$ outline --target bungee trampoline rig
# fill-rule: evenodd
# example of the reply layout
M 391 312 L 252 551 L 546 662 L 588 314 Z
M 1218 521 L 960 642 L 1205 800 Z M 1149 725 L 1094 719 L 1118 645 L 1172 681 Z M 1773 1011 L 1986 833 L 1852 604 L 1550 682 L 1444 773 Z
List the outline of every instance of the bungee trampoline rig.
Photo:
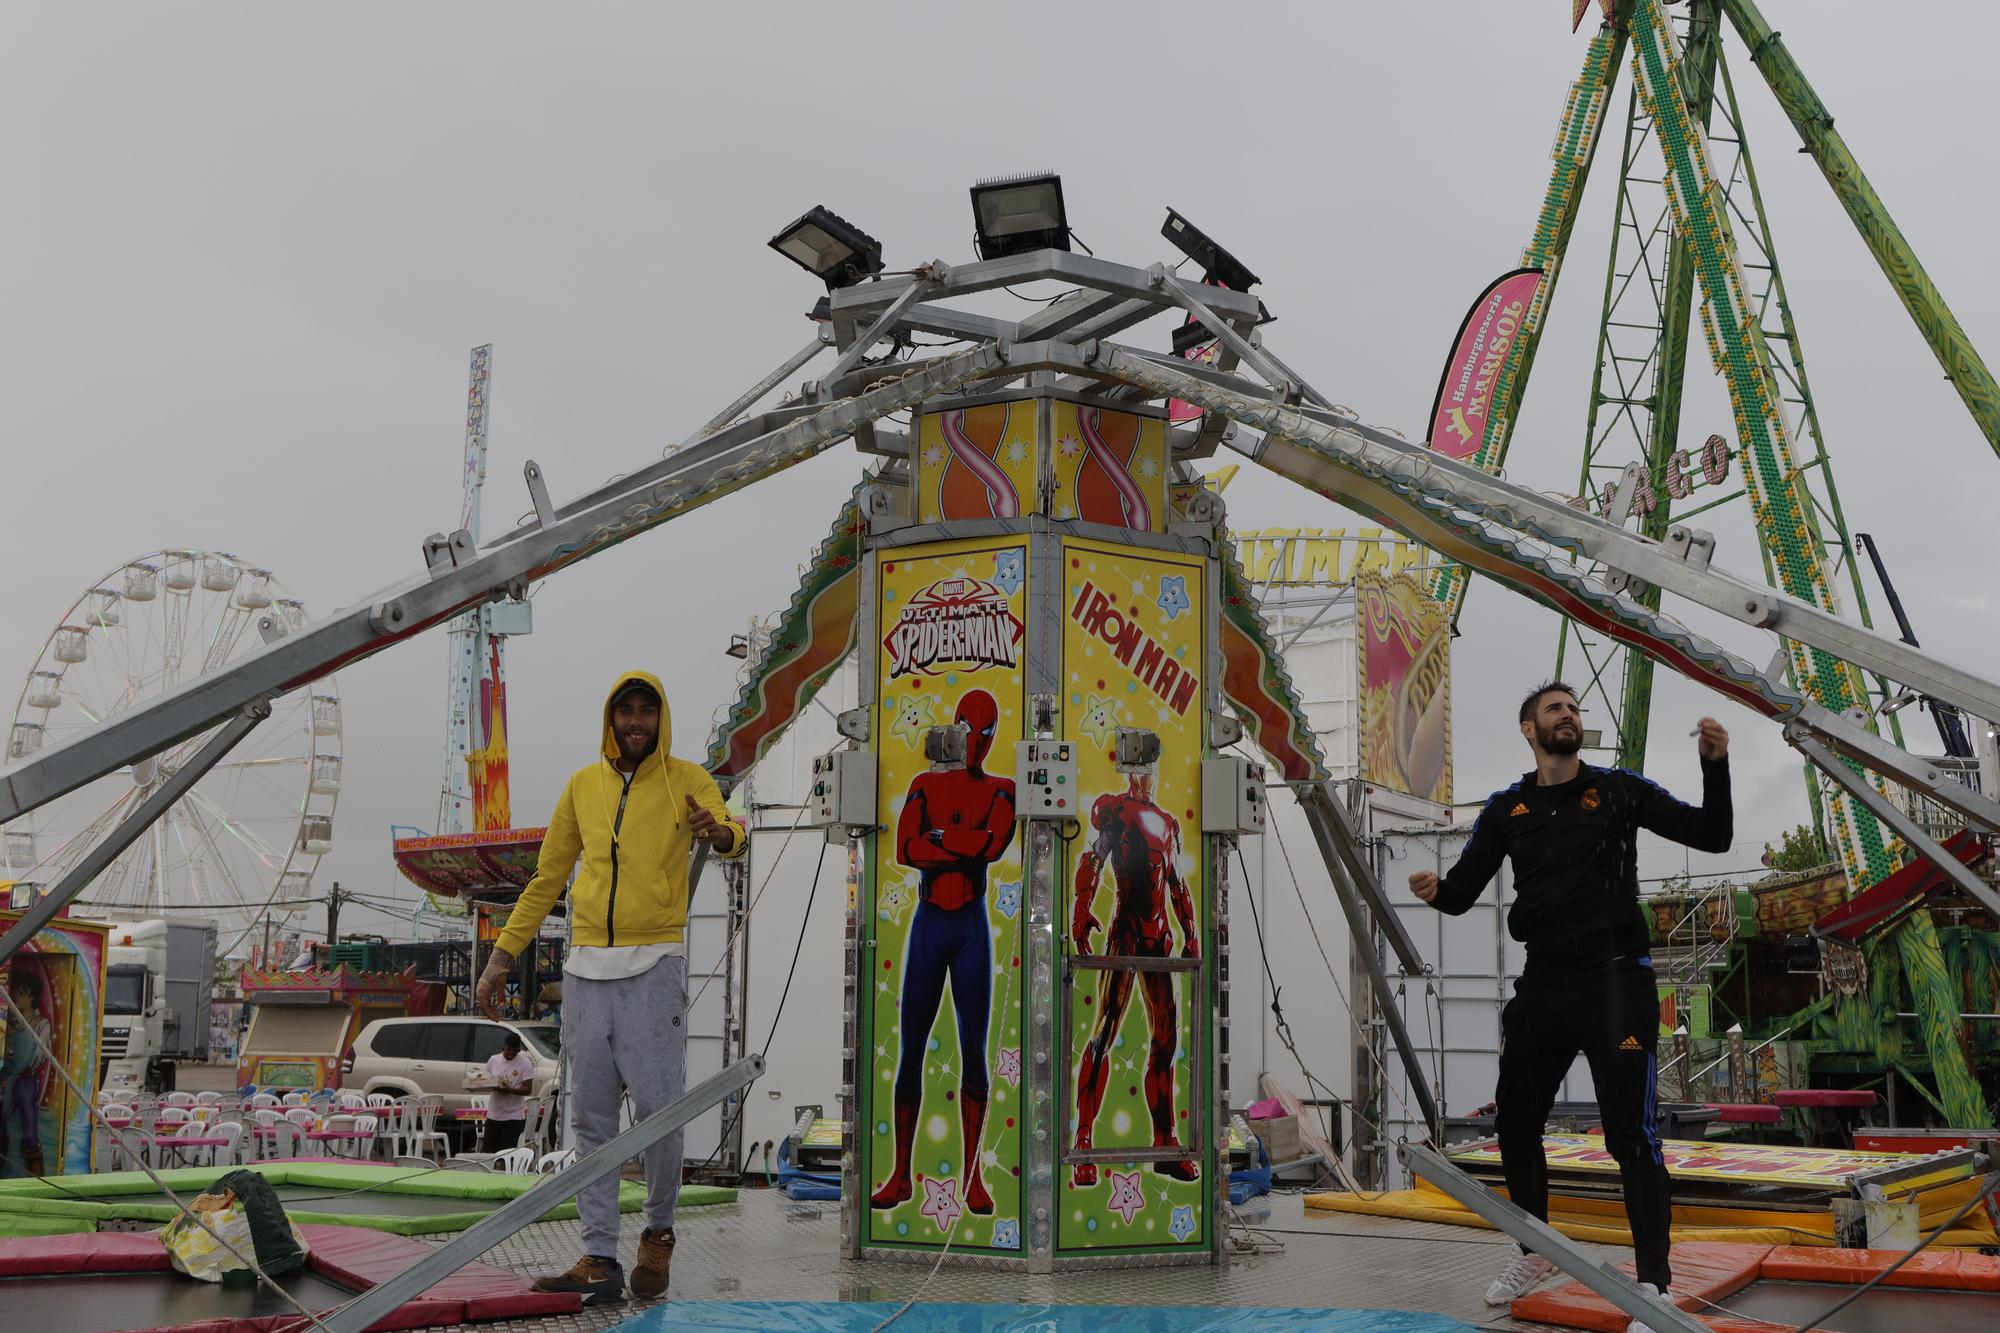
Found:
M 1920 858 L 1950 887 L 1999 916 L 2000 896 L 1890 798 L 1892 783 L 1990 835 L 2000 831 L 2000 805 L 1879 732 L 1863 676 L 1877 677 L 1979 718 L 2000 718 L 2000 684 L 1839 616 L 1804 518 L 1759 579 L 1716 565 L 1713 535 L 1679 524 L 1642 532 L 1494 475 L 1504 446 L 1461 460 L 1361 420 L 1275 354 L 1240 264 L 1174 214 L 1166 233 L 1207 278 L 1070 253 L 1053 177 L 986 185 L 1047 225 L 1011 230 L 985 215 L 979 260 L 883 273 L 879 246 L 821 209 L 773 242 L 829 283 L 815 336 L 661 459 L 558 505 L 543 466 L 526 465 L 532 520 L 482 545 L 465 529 L 422 540 L 423 571 L 313 623 L 261 616 L 262 649 L 0 771 L 0 824 L 122 767 L 157 755 L 172 775 L 0 939 L 0 961 L 28 940 L 288 694 L 489 603 L 524 600 L 531 584 L 849 441 L 871 460 L 709 752 L 723 785 L 740 780 L 851 651 L 861 653 L 862 706 L 841 717 L 843 743 L 816 772 L 814 821 L 863 867 L 849 902 L 840 1248 L 844 1256 L 1044 1275 L 1078 1269 L 1226 1263 L 1227 1158 L 1219 1151 L 1228 1053 L 1229 869 L 1238 841 L 1263 830 L 1264 760 L 1300 803 L 1355 936 L 1379 929 L 1405 982 L 1426 984 L 1428 970 L 1362 853 L 1360 831 L 1329 783 L 1282 658 L 1233 558 L 1223 503 L 1192 465 L 1225 450 L 1417 541 L 1450 562 L 1437 593 L 1454 602 L 1472 572 L 1556 611 L 1579 632 L 1662 665 L 1766 717 L 1826 782 L 1834 838 L 1856 891 Z M 1655 0 L 1618 5 L 1604 43 L 1629 42 L 1674 184 L 1669 194 L 1735 408 L 1742 475 L 1760 515 L 1795 507 L 1785 411 L 1697 122 L 1675 114 L 1682 48 Z M 906 920 L 911 808 L 993 810 L 987 756 L 1017 779 L 977 852 L 951 826 L 914 826 L 945 864 L 993 869 L 995 1050 L 964 1040 L 958 1074 L 935 1078 L 876 998 L 929 960 Z M 421 1258 L 309 1321 L 331 1333 L 361 1331 L 755 1080 L 762 1059 L 741 1060 L 563 1172 L 535 1181 Z M 1162 942 L 1103 933 L 1084 804 L 1187 853 Z M 1411 1170 L 1566 1270 L 1615 1309 L 1685 1333 L 1703 1325 L 1650 1302 L 1626 1277 L 1486 1190 L 1430 1145 L 1401 1145 Z M 1365 951 L 1371 987 L 1422 1122 L 1442 1142 L 1440 1113 L 1394 997 L 1398 981 Z M 1104 1090 L 1104 1042 L 1130 1012 L 1153 1026 L 1145 1097 Z M 1777 658 L 1762 668 L 1663 612 L 1669 596 L 1769 634 Z M 1206 362 L 1117 342 L 1125 331 L 1164 314 L 1215 350 Z M 979 294 L 1041 281 L 1071 289 L 1023 320 L 981 313 Z M 1977 1085 L 1941 1052 L 1934 1065 L 1953 1114 L 1992 1122 Z M 1722 3 L 1769 77 L 1783 50 L 1745 2 Z M 775 408 L 757 404 L 822 355 L 833 362 Z M 954 347 L 918 358 L 919 338 Z

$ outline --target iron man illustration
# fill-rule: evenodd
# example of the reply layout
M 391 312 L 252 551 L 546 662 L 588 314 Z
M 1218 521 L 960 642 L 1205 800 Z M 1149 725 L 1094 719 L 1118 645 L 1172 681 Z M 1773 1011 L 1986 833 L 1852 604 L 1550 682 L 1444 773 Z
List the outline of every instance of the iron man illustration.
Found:
M 1091 954 L 1091 936 L 1101 925 L 1092 910 L 1102 873 L 1108 868 L 1115 885 L 1114 907 L 1105 942 L 1107 957 L 1171 957 L 1174 932 L 1167 914 L 1169 900 L 1182 932 L 1181 957 L 1199 958 L 1194 899 L 1176 867 L 1181 845 L 1179 822 L 1152 801 L 1154 776 L 1150 769 L 1129 772 L 1126 792 L 1099 796 L 1091 810 L 1094 845 L 1078 860 L 1071 937 L 1079 954 Z M 1179 1147 L 1174 1108 L 1173 1062 L 1179 1040 L 1173 973 L 1113 969 L 1101 972 L 1097 997 L 1098 1021 L 1078 1067 L 1076 1150 L 1089 1150 L 1110 1073 L 1109 1054 L 1130 1002 L 1135 976 L 1142 989 L 1150 1037 L 1144 1087 L 1156 1147 Z M 1154 1162 L 1153 1171 L 1184 1181 L 1196 1180 L 1199 1170 L 1191 1158 Z M 1074 1165 L 1071 1184 L 1081 1187 L 1098 1183 L 1094 1162 Z
M 999 714 L 994 698 L 984 690 L 971 690 L 960 699 L 954 719 L 967 730 L 965 766 L 932 768 L 913 779 L 896 828 L 897 861 L 920 872 L 920 890 L 905 953 L 900 1019 L 900 1055 L 894 1090 L 895 1161 L 891 1175 L 871 1196 L 872 1208 L 890 1209 L 912 1197 L 911 1149 L 920 1114 L 928 1041 L 949 979 L 959 1033 L 960 1079 L 958 1093 L 963 1143 L 963 1206 L 972 1214 L 989 1215 L 994 1207 L 982 1180 L 980 1146 L 989 1092 L 986 1048 L 992 976 L 991 943 L 985 897 L 987 869 L 1007 852 L 1015 832 L 1015 783 L 987 773 L 983 766 L 992 747 Z

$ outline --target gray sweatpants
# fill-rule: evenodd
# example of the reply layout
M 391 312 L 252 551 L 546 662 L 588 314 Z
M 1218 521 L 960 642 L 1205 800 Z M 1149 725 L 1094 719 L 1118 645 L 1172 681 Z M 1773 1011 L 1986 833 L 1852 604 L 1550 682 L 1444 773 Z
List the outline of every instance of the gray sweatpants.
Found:
M 577 1149 L 587 1155 L 618 1133 L 621 1090 L 629 1090 L 638 1116 L 643 1118 L 683 1095 L 686 1073 L 687 959 L 668 956 L 639 976 L 605 982 L 565 975 L 563 1041 L 569 1084 L 567 1091 Z M 683 1163 L 683 1134 L 677 1131 L 645 1152 L 645 1226 L 655 1228 L 673 1226 Z M 618 1180 L 614 1174 L 589 1185 L 576 1197 L 586 1254 L 617 1258 L 619 1233 Z

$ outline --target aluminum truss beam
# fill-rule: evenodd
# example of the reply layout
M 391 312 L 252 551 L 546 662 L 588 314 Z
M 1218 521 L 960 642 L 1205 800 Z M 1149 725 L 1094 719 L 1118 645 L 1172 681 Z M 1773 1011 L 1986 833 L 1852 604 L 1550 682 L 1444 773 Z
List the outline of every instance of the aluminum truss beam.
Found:
M 733 421 L 736 417 L 801 368 L 829 344 L 826 329 L 816 331 L 813 339 L 705 423 L 701 431 L 703 435 L 717 430 Z
M 272 712 L 268 699 L 254 701 L 229 721 L 87 853 L 0 938 L 0 964 L 4 962 L 52 920 L 117 857 Z
M 1350 955 L 1363 961 L 1376 1002 L 1376 1010 L 1387 1027 L 1405 1071 L 1406 1079 L 1430 1135 L 1443 1139 L 1443 1124 L 1430 1082 L 1403 1020 L 1393 985 L 1385 973 L 1373 943 L 1371 920 L 1396 947 L 1407 971 L 1419 974 L 1426 972 L 1396 914 L 1382 903 L 1371 873 L 1335 830 L 1345 830 L 1345 817 L 1323 783 L 1299 789 L 1298 795 L 1328 870 L 1335 897 L 1348 922 L 1353 947 Z
M 442 1279 L 474 1261 L 592 1183 L 610 1175 L 714 1105 L 745 1088 L 764 1071 L 762 1057 L 751 1055 L 713 1076 L 652 1115 L 635 1123 L 571 1166 L 550 1175 L 400 1273 L 380 1283 L 323 1317 L 321 1325 L 329 1333 L 361 1333 Z
M 1806 724 L 1794 722 L 1785 728 L 1785 739 L 1807 759 L 1897 833 L 1913 850 L 1940 869 L 1956 887 L 2000 917 L 2000 894 L 1930 837 L 1913 819 L 1820 742 Z
M 257 698 L 282 694 L 439 624 L 483 602 L 523 593 L 529 583 L 817 454 L 864 425 L 1007 369 L 1007 349 L 988 345 L 913 366 L 897 379 L 859 396 L 808 409 L 772 431 L 724 431 L 613 493 L 595 505 L 515 533 L 482 551 L 433 539 L 437 562 L 430 576 L 408 580 L 263 647 L 215 673 L 207 674 L 61 744 L 0 771 L 0 824 L 99 776 L 205 731 Z
M 1265 392 L 1234 377 L 1215 374 L 1198 365 L 1109 346 L 1098 357 L 1107 373 L 1221 412 L 1268 437 L 1251 456 L 1268 467 L 1281 463 L 1267 452 L 1272 438 L 1288 439 L 1309 447 L 1327 465 L 1385 476 L 1444 505 L 1466 511 L 1547 542 L 1738 620 L 1822 650 L 1985 717 L 2000 717 L 2000 684 L 1748 579 L 1686 561 L 1668 544 L 1658 543 L 1530 489 L 1497 478 L 1350 417 L 1322 409 L 1275 405 Z
M 1296 794 L 1330 869 L 1336 864 L 1370 911 L 1376 915 L 1404 974 L 1423 977 L 1431 972 L 1386 897 L 1361 851 L 1361 837 L 1351 822 L 1347 811 L 1325 782 L 1298 787 Z
M 1635 1283 L 1545 1223 L 1468 1177 L 1439 1153 L 1422 1145 L 1404 1145 L 1399 1152 L 1405 1165 L 1529 1249 L 1556 1264 L 1636 1320 L 1642 1320 L 1655 1330 L 1675 1330 L 1679 1333 L 1710 1333 L 1708 1326 L 1687 1313 L 1652 1300 Z

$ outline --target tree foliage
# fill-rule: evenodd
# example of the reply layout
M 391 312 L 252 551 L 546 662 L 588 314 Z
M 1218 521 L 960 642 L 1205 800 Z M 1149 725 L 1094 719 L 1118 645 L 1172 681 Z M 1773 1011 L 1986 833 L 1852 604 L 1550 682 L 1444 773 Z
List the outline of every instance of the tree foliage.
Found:
M 1794 872 L 1812 870 L 1831 863 L 1836 859 L 1817 828 L 1802 823 L 1784 834 L 1778 847 L 1765 843 L 1763 862 L 1772 869 L 1781 872 Z

